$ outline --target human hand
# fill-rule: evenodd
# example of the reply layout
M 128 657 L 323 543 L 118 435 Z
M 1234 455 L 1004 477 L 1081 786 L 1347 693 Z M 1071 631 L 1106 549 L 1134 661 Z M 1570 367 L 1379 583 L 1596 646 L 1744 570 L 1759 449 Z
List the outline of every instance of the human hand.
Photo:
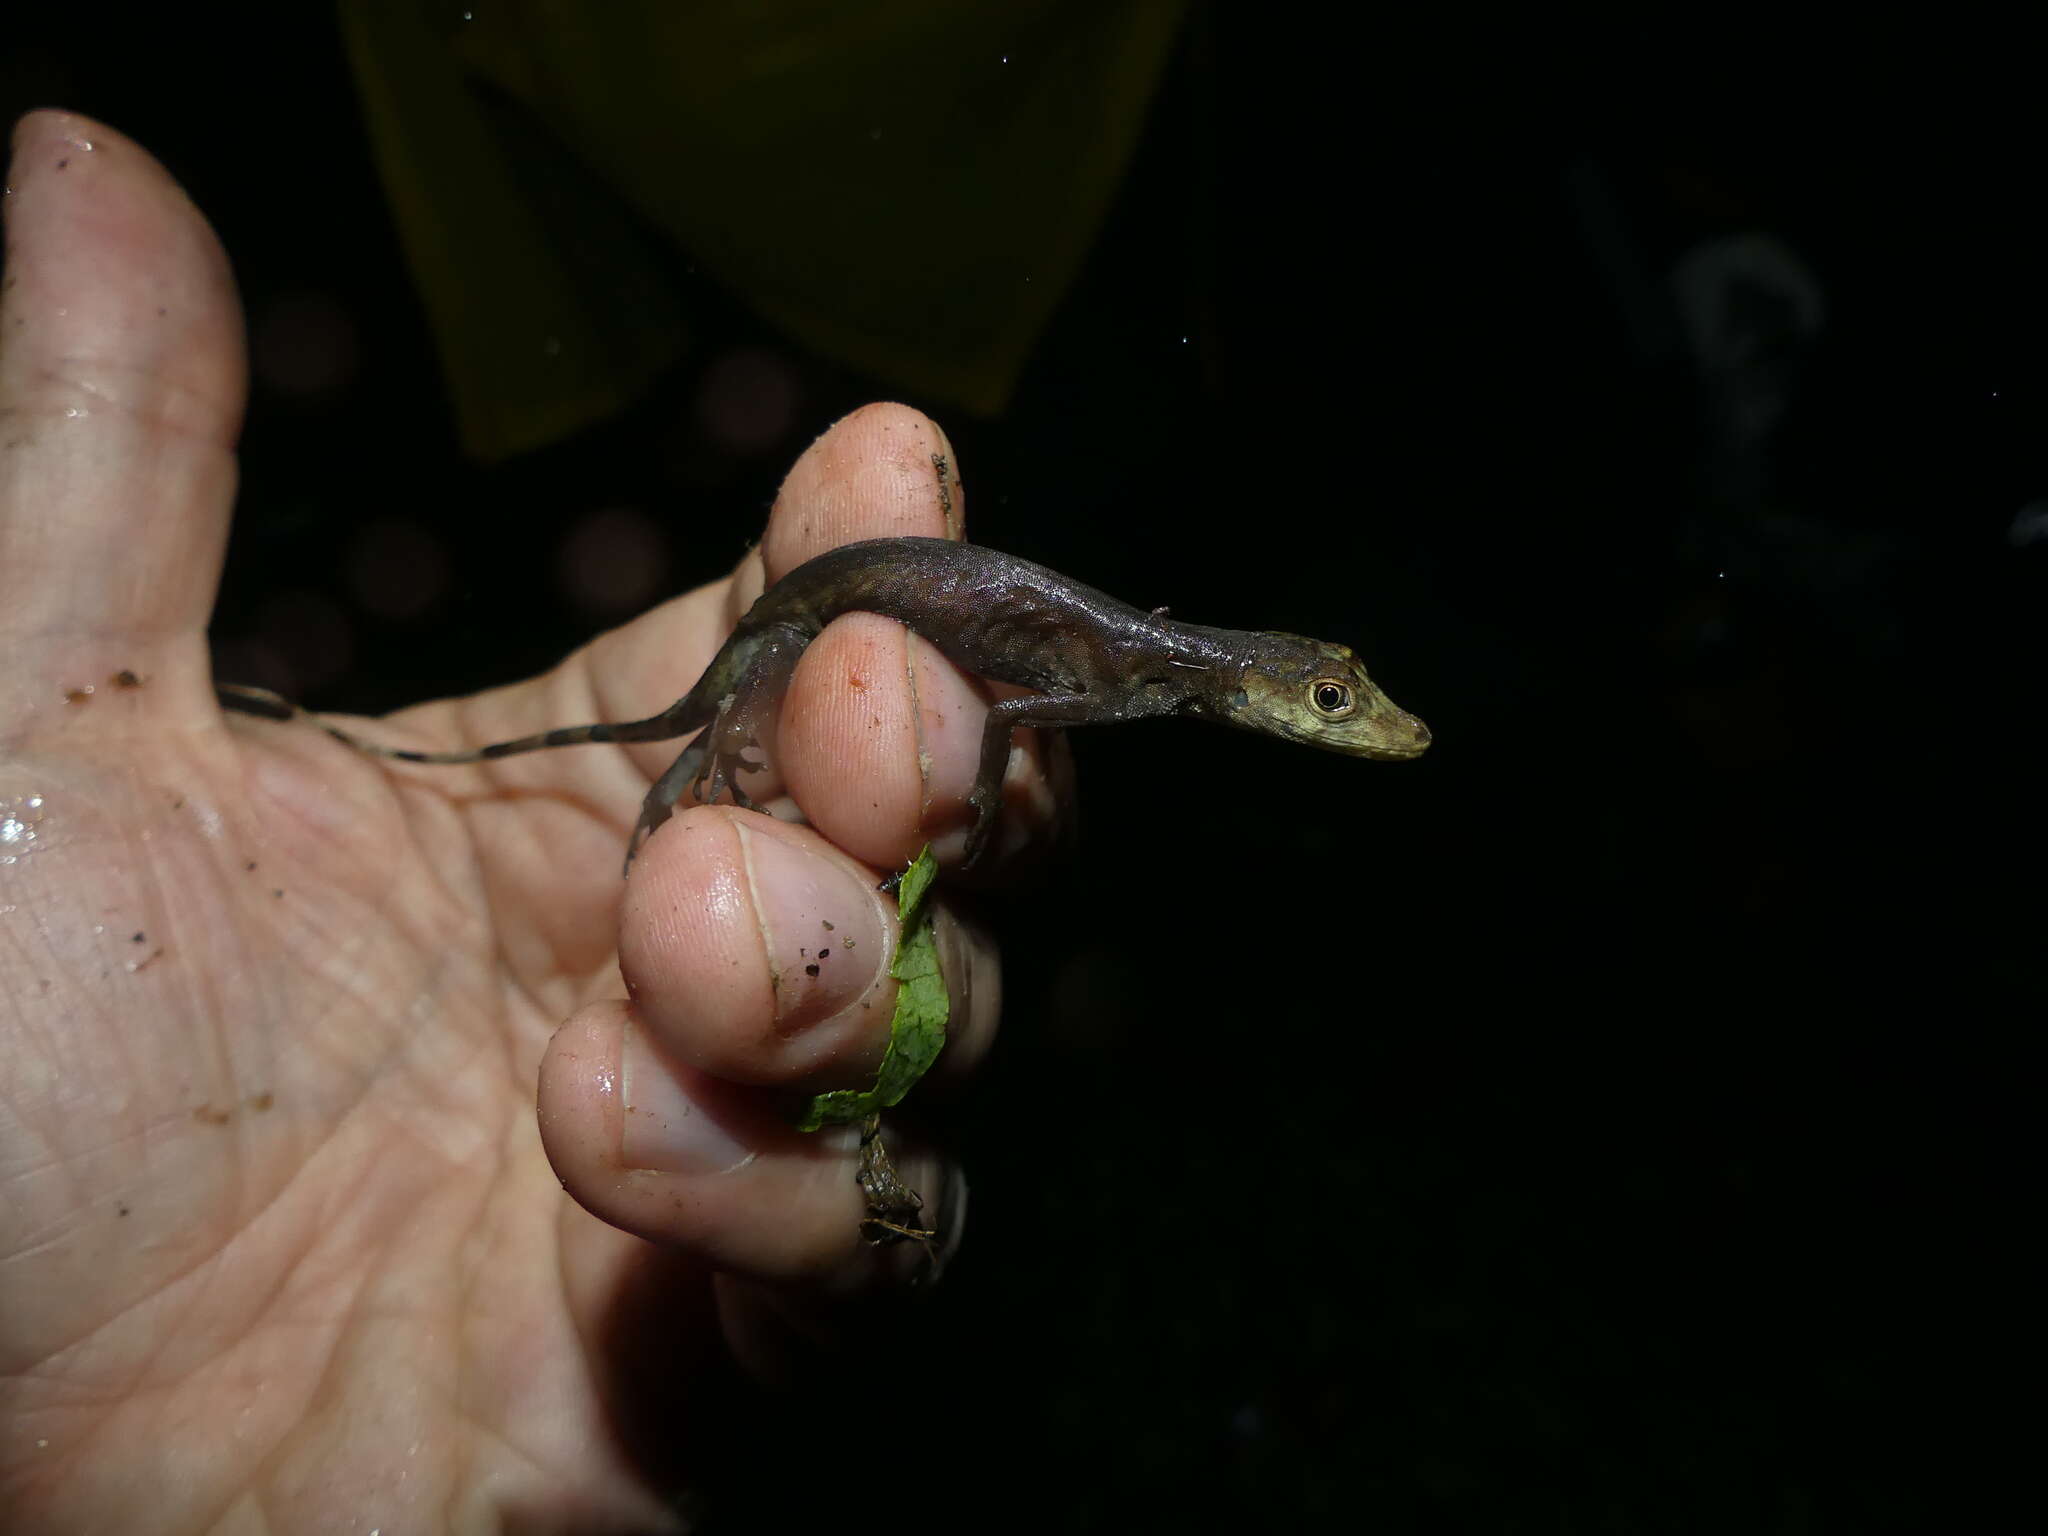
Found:
M 622 888 L 617 864 L 644 791 L 678 744 L 575 748 L 450 769 L 372 761 L 307 727 L 223 716 L 214 702 L 205 635 L 231 506 L 245 367 L 229 269 L 198 212 L 139 147 L 82 117 L 38 112 L 20 126 L 11 174 L 0 386 L 0 996 L 0 1497 L 14 1530 L 312 1528 L 339 1515 L 390 1531 L 499 1523 L 514 1508 L 543 1528 L 655 1527 L 671 1516 L 662 1483 L 624 1425 L 622 1377 L 678 1413 L 721 1348 L 751 1354 L 765 1316 L 840 1306 L 928 1271 L 918 1245 L 863 1246 L 852 1130 L 799 1137 L 785 1122 L 791 1095 L 870 1082 L 889 1029 L 894 908 L 874 882 L 925 842 L 958 849 L 988 692 L 898 625 L 866 614 L 838 621 L 804 655 L 756 799 L 793 796 L 810 828 L 720 806 L 685 810 L 648 843 Z M 916 412 L 884 405 L 842 421 L 798 460 L 758 548 L 733 575 L 598 640 L 543 677 L 360 727 L 392 745 L 460 747 L 566 724 L 651 715 L 688 687 L 762 585 L 821 550 L 857 537 L 960 532 L 944 437 Z M 946 1073 L 970 1068 L 994 1032 L 994 948 L 940 905 L 938 933 L 954 1010 Z M 898 1160 L 948 1237 L 958 1231 L 958 1177 L 930 1153 Z M 1042 822 L 1051 798 L 1034 742 L 1011 785 Z M 1005 818 L 1012 847 L 1034 818 Z

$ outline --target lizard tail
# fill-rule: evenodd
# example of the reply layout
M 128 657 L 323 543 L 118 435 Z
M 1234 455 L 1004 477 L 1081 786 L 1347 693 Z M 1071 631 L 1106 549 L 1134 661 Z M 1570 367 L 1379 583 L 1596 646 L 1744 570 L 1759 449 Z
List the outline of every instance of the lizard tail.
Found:
M 647 741 L 674 738 L 707 724 L 711 711 L 692 707 L 689 695 L 658 715 L 641 720 L 616 724 L 600 723 L 556 729 L 473 749 L 445 751 L 423 751 L 395 748 L 367 740 L 331 724 L 275 692 L 249 685 L 215 682 L 216 699 L 223 707 L 277 721 L 307 720 L 351 748 L 369 756 L 426 764 L 449 765 L 473 763 L 542 749 L 588 743 Z

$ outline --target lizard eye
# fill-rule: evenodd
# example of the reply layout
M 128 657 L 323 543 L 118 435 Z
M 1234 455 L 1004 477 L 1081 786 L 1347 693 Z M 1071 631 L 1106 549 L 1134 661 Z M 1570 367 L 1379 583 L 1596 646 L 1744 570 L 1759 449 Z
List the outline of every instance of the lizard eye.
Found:
M 1355 706 L 1353 691 L 1347 683 L 1334 679 L 1316 680 L 1310 687 L 1311 702 L 1316 711 L 1327 718 L 1340 718 L 1351 713 Z

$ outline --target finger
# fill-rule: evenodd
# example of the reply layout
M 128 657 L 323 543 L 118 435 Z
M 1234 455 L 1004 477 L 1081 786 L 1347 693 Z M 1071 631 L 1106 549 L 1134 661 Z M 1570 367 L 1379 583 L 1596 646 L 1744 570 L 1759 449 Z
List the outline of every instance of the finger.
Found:
M 861 1137 L 852 1125 L 804 1135 L 788 1125 L 788 1101 L 714 1076 L 673 1056 L 639 1007 L 614 1001 L 584 1009 L 555 1034 L 541 1068 L 541 1134 L 555 1172 L 571 1196 L 603 1221 L 654 1242 L 690 1249 L 718 1268 L 767 1280 L 798 1280 L 837 1288 L 881 1278 L 910 1278 L 900 1256 L 879 1254 L 864 1243 L 859 1225 L 867 1211 L 856 1178 Z M 947 1162 L 890 1126 L 887 1136 L 899 1178 L 923 1198 L 920 1220 L 939 1230 L 945 1244 L 956 1240 L 965 1185 Z
M 803 1093 L 870 1085 L 888 1040 L 897 984 L 887 975 L 897 937 L 895 898 L 877 890 L 877 875 L 812 831 L 728 807 L 687 810 L 636 861 L 620 917 L 620 966 L 637 1015 L 662 1051 L 675 1060 L 734 1082 Z M 985 1053 L 995 1034 L 1000 988 L 993 943 L 940 903 L 933 916 L 950 1003 L 949 1044 L 940 1066 L 950 1076 L 965 1072 Z
M 902 536 L 961 538 L 964 524 L 964 497 L 952 446 L 938 426 L 922 413 L 898 404 L 880 403 L 860 408 L 833 425 L 801 455 L 781 487 L 760 547 L 765 581 L 772 582 L 824 551 L 858 540 Z
M 885 974 L 895 941 L 894 905 L 874 890 L 874 875 L 809 831 L 722 807 L 688 811 L 649 846 L 628 890 L 620 961 L 633 1002 L 586 1008 L 558 1035 L 542 1068 L 541 1110 L 549 1156 L 573 1196 L 601 1218 L 652 1240 L 690 1247 L 721 1266 L 768 1278 L 843 1278 L 871 1273 L 858 1232 L 863 1207 L 854 1178 L 859 1138 L 840 1132 L 805 1136 L 790 1129 L 787 1116 L 802 1093 L 870 1084 L 888 1036 L 895 987 Z M 941 909 L 935 915 L 941 970 L 948 987 L 951 1039 L 940 1069 L 964 1072 L 985 1052 L 994 1033 L 1000 976 L 988 938 Z M 897 1158 L 899 1173 L 929 1200 L 953 1187 L 949 1174 L 913 1151 Z
M 6 288 L 0 306 L 0 626 L 10 664 L 0 675 L 13 719 L 66 711 L 66 689 L 85 699 L 123 672 L 144 686 L 120 685 L 122 713 L 211 709 L 203 633 L 214 597 L 234 485 L 233 446 L 244 400 L 240 312 L 225 259 L 205 220 L 154 159 L 127 138 L 75 114 L 40 110 L 18 124 L 8 182 Z M 65 724 L 96 718 L 73 707 Z
M 900 624 L 870 614 L 850 614 L 834 622 L 804 654 L 793 677 L 777 733 L 780 770 L 789 790 L 811 823 L 850 853 L 879 868 L 900 868 L 927 842 L 944 864 L 958 860 L 974 817 L 967 800 L 979 769 L 983 730 L 990 704 L 1004 692 L 960 670 L 930 643 Z M 1003 788 L 1004 806 L 989 867 L 997 867 L 1052 826 L 1058 810 L 1047 773 L 1045 736 L 1037 731 L 1014 732 Z
M 538 1115 L 547 1156 L 569 1195 L 600 1220 L 652 1242 L 690 1250 L 716 1268 L 763 1279 L 845 1288 L 890 1277 L 909 1278 L 926 1259 L 898 1248 L 871 1248 L 860 1234 L 865 1202 L 854 1176 L 860 1144 L 857 1126 L 800 1134 L 762 1096 L 661 1057 L 640 1031 L 631 1005 L 609 1001 L 582 1009 L 555 1035 L 542 1061 Z M 962 1204 L 960 1177 L 942 1159 L 891 1134 L 891 1155 L 901 1179 L 920 1194 L 925 1218 L 946 1237 Z
M 851 613 L 834 623 L 804 652 L 784 702 L 772 757 L 778 776 L 813 825 L 858 858 L 882 868 L 900 867 L 928 841 L 944 861 L 957 857 L 970 823 L 967 796 L 978 770 L 982 725 L 998 690 L 960 670 L 927 641 L 891 619 Z M 841 421 L 802 456 L 783 485 L 761 547 L 763 580 L 774 581 L 812 557 L 845 542 L 883 536 L 961 537 L 965 506 L 954 449 L 934 422 L 905 406 L 869 406 Z M 1005 786 L 1006 806 L 997 861 L 1050 824 L 1055 812 L 1039 733 L 1019 732 Z

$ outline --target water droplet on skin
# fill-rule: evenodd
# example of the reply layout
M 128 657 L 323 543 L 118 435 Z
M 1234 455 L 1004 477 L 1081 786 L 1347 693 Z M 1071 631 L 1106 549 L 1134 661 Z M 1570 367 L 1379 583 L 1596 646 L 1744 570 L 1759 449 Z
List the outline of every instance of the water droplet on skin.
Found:
M 37 814 L 44 801 L 40 795 L 18 798 L 10 807 L 0 802 L 0 847 L 6 848 L 5 863 L 15 863 L 17 855 L 33 851 L 30 846 L 37 840 L 37 824 L 42 818 Z

